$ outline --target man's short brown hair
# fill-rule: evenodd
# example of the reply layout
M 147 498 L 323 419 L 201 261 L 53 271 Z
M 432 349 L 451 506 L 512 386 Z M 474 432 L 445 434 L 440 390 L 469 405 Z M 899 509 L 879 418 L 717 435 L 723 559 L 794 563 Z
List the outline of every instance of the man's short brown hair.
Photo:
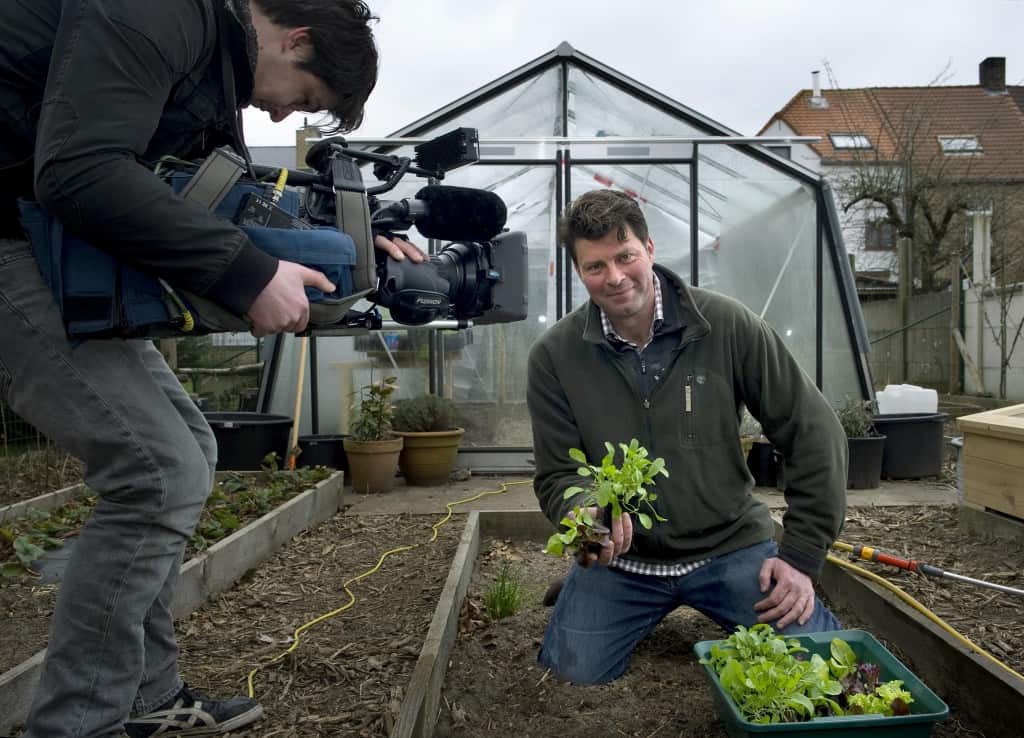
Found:
M 635 199 L 623 192 L 605 189 L 587 192 L 571 202 L 559 221 L 558 230 L 559 242 L 565 246 L 576 265 L 575 241 L 580 238 L 588 240 L 600 240 L 615 229 L 619 242 L 627 239 L 626 225 L 639 240 L 646 243 L 648 239 L 648 229 L 645 217 Z

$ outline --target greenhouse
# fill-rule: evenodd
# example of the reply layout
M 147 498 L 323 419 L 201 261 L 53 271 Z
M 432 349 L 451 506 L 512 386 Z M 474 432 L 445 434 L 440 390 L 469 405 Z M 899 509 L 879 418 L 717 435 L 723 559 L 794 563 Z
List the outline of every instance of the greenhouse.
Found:
M 867 338 L 828 186 L 815 174 L 787 161 L 785 140 L 745 138 L 565 44 L 379 141 L 355 143 L 393 154 L 412 156 L 412 146 L 461 126 L 479 129 L 480 162 L 450 173 L 443 183 L 481 188 L 497 193 L 508 206 L 508 227 L 528 235 L 528 317 L 525 321 L 452 331 L 402 327 L 355 336 L 313 337 L 310 348 L 311 377 L 301 386 L 304 396 L 299 415 L 302 434 L 346 433 L 356 391 L 373 379 L 396 375 L 399 399 L 428 391 L 454 399 L 466 430 L 460 452 L 474 470 L 524 468 L 532 438 L 525 403 L 526 360 L 531 343 L 550 325 L 587 299 L 566 251 L 556 244 L 556 222 L 566 203 L 589 189 L 614 188 L 637 197 L 649 222 L 657 260 L 695 285 L 733 296 L 765 319 L 783 338 L 804 369 L 834 404 L 848 397 L 870 397 L 871 383 L 865 359 Z M 295 405 L 300 341 L 290 335 L 277 344 L 268 340 L 262 352 L 268 364 L 259 398 L 260 411 L 291 414 Z M 409 175 L 387 197 L 409 197 L 426 183 Z M 413 231 L 410 237 L 423 246 L 428 242 Z

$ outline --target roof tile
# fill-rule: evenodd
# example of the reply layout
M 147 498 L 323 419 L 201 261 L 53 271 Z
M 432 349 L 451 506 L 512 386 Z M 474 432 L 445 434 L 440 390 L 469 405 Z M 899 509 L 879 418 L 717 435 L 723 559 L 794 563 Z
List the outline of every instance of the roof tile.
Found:
M 826 90 L 822 92 L 828 107 L 811 106 L 811 90 L 801 90 L 762 128 L 762 132 L 777 120 L 783 120 L 797 135 L 820 136 L 822 140 L 810 146 L 827 162 L 852 162 L 893 161 L 899 151 L 910 151 L 917 162 L 932 171 L 942 171 L 943 175 L 969 178 L 1024 179 L 1024 87 L 1010 87 L 1006 94 L 992 93 L 979 86 L 932 86 L 928 87 L 888 87 Z M 943 155 L 939 143 L 939 136 L 965 136 L 977 136 L 983 150 L 978 154 Z M 865 134 L 872 143 L 872 150 L 837 150 L 829 137 L 830 133 Z

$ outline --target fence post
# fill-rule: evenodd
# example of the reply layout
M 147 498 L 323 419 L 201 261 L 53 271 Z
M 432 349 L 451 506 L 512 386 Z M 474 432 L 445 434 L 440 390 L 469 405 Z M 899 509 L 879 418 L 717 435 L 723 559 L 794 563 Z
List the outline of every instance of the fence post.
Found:
M 962 277 L 960 273 L 960 256 L 958 251 L 954 256 L 954 273 L 951 285 L 951 303 L 950 334 L 954 337 L 960 333 L 961 329 L 962 301 Z M 962 372 L 960 352 L 957 342 L 955 339 L 950 341 L 950 367 L 949 390 L 950 395 L 959 395 L 962 391 L 961 376 Z
M 905 326 L 909 325 L 910 307 L 910 302 L 913 292 L 912 241 L 908 238 L 899 238 L 898 243 L 899 269 L 899 288 L 897 297 L 899 320 L 898 325 Z M 899 375 L 901 383 L 907 383 L 909 375 L 909 333 L 905 330 L 900 333 L 900 355 Z

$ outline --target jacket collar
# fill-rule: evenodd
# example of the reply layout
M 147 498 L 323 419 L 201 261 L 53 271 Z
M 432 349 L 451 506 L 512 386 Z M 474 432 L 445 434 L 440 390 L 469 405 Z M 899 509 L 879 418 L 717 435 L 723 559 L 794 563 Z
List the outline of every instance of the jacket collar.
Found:
M 220 0 L 226 12 L 220 16 L 227 25 L 227 35 L 230 41 L 230 50 L 235 81 L 237 103 L 239 108 L 245 107 L 251 99 L 253 91 L 255 70 L 258 56 L 258 42 L 252 18 L 248 0 Z
M 711 329 L 710 323 L 696 305 L 691 289 L 678 275 L 657 263 L 653 265 L 656 277 L 662 280 L 663 302 L 666 322 L 676 323 L 681 328 L 678 346 L 680 348 L 691 341 L 707 335 Z M 600 309 L 592 300 L 588 300 L 581 308 L 584 314 L 583 339 L 588 342 L 600 344 L 606 342 L 600 314 Z M 675 294 L 679 301 L 674 303 L 671 298 Z

